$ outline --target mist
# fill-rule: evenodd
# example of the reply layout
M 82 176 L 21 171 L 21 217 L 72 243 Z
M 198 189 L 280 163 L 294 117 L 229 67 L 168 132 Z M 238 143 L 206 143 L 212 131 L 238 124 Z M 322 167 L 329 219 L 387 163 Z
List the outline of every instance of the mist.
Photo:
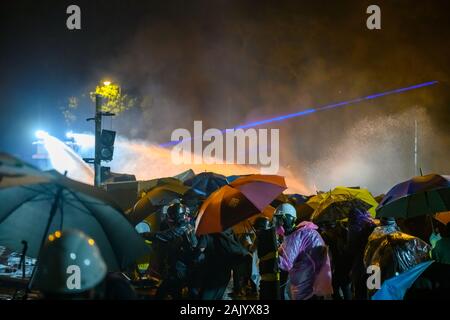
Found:
M 123 90 L 138 97 L 139 103 L 135 108 L 116 117 L 111 127 L 130 142 L 130 147 L 110 164 L 115 169 L 148 177 L 165 176 L 168 169 L 148 154 L 158 155 L 165 160 L 169 151 L 158 148 L 158 144 L 169 142 L 172 131 L 178 128 L 191 129 L 195 120 L 202 120 L 204 128 L 231 128 L 249 122 L 433 80 L 439 81 L 439 85 L 409 92 L 273 124 L 267 128 L 280 128 L 280 159 L 283 170 L 299 181 L 302 191 L 326 190 L 336 185 L 368 187 L 375 194 L 386 192 L 392 185 L 417 173 L 414 167 L 414 121 L 419 122 L 419 165 L 425 172 L 449 173 L 449 100 L 448 76 L 450 47 L 443 44 L 447 41 L 444 34 L 437 34 L 432 30 L 449 26 L 445 14 L 425 3 L 416 4 L 382 2 L 383 14 L 383 30 L 372 32 L 365 27 L 365 10 L 370 3 L 344 1 L 332 5 L 327 2 L 303 3 L 296 1 L 281 1 L 276 4 L 269 1 L 216 2 L 200 1 L 189 2 L 175 1 L 148 11 L 135 30 L 103 65 L 92 69 L 92 80 L 108 75 L 123 86 Z M 145 150 L 133 155 L 131 150 Z

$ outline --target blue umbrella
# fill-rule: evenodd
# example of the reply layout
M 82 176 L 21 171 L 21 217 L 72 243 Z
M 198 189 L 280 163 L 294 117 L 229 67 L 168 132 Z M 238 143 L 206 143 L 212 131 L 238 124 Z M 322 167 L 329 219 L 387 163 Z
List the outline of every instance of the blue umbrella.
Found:
M 408 218 L 440 212 L 450 211 L 450 177 L 436 174 L 430 174 L 423 176 L 417 176 L 396 185 L 386 194 L 380 204 L 376 209 L 377 217 L 385 217 Z
M 407 291 L 420 276 L 434 261 L 427 261 L 422 263 L 421 263 L 397 276 L 395 276 L 385 281 L 379 290 L 372 296 L 371 300 L 403 300 L 404 296 Z
M 223 186 L 227 185 L 228 181 L 226 177 L 222 175 L 211 172 L 203 172 L 198 174 L 194 177 L 185 181 L 185 185 L 190 186 L 192 191 L 202 196 L 207 197 L 212 193 Z

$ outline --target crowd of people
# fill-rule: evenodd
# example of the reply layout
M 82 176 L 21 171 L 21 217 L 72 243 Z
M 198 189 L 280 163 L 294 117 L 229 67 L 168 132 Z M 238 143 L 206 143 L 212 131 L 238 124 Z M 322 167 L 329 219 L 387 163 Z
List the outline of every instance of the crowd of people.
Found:
M 233 299 L 330 300 L 360 300 L 373 299 L 380 287 L 369 286 L 371 274 L 369 266 L 378 266 L 381 272 L 379 285 L 424 263 L 434 264 L 410 281 L 405 298 L 428 297 L 447 295 L 450 291 L 450 243 L 449 224 L 439 232 L 434 230 L 429 239 L 423 239 L 403 232 L 394 218 L 374 219 L 366 210 L 356 207 L 350 210 L 346 219 L 316 224 L 299 215 L 292 201 L 280 203 L 271 218 L 262 216 L 252 220 L 251 227 L 239 232 L 231 228 L 219 233 L 197 236 L 195 230 L 195 208 L 186 206 L 181 199 L 169 205 L 161 216 L 159 229 L 141 233 L 153 251 L 148 270 L 154 277 L 156 292 L 151 299 L 182 299 L 215 300 L 229 298 Z M 81 298 L 138 299 L 137 295 L 131 284 L 136 275 L 135 271 L 113 274 L 107 272 L 97 248 L 80 232 L 66 232 L 59 238 L 46 244 L 43 251 L 41 267 L 37 268 L 34 287 L 43 292 L 44 297 Z M 68 293 L 66 283 L 67 279 L 66 268 L 71 263 L 67 257 L 72 254 L 86 256 L 84 261 L 96 265 L 97 273 L 81 278 L 83 291 Z

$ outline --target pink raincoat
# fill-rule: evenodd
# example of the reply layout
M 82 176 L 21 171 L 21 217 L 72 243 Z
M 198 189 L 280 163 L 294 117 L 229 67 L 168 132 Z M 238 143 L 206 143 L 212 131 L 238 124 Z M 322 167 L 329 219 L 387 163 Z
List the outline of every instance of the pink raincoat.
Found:
M 305 300 L 315 296 L 327 296 L 333 293 L 331 277 L 331 270 L 327 247 L 317 230 L 317 226 L 311 222 L 303 221 L 292 234 L 286 236 L 279 250 L 280 254 L 279 264 L 281 269 L 289 272 L 288 281 L 288 292 L 290 299 L 297 300 Z

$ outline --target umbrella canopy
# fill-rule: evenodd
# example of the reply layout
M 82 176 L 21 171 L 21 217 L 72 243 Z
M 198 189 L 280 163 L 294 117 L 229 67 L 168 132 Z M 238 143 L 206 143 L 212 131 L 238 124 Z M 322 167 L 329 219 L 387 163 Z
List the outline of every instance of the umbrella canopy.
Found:
M 144 192 L 148 192 L 154 188 L 161 186 L 166 186 L 168 185 L 176 187 L 177 186 L 184 186 L 182 181 L 174 177 L 162 177 L 164 178 L 159 178 L 141 182 L 141 188 Z
M 371 208 L 371 205 L 367 203 L 362 200 L 351 195 L 337 194 L 330 193 L 325 199 L 321 201 L 320 205 L 315 209 L 311 216 L 311 220 L 317 223 L 327 222 L 331 222 L 348 218 L 350 211 L 356 208 L 364 210 L 367 210 Z
M 436 174 L 430 174 L 423 176 L 416 176 L 411 179 L 398 184 L 389 190 L 376 210 L 378 217 L 385 217 L 408 218 L 440 212 L 450 211 L 450 177 Z
M 159 186 L 152 189 L 144 195 L 142 197 L 135 205 L 132 209 L 127 216 L 130 222 L 135 225 L 142 221 L 152 214 L 159 210 L 162 207 L 169 204 L 176 199 L 181 199 L 189 188 L 181 184 L 167 184 L 165 185 Z
M 288 196 L 289 200 L 293 201 L 297 206 L 298 203 L 298 205 L 306 203 L 309 199 L 309 197 L 304 195 L 298 194 L 289 194 Z
M 0 188 L 6 188 L 19 185 L 41 183 L 48 181 L 49 177 L 45 175 L 42 171 L 10 155 L 4 153 L 0 153 Z
M 446 211 L 448 212 L 440 212 L 435 214 L 434 218 L 443 224 L 446 225 L 450 222 L 450 211 Z
M 194 170 L 190 169 L 179 174 L 174 176 L 174 177 L 182 182 L 184 182 L 196 176 L 195 175 Z
M 371 300 L 403 300 L 404 296 L 407 291 L 422 274 L 434 261 L 427 261 L 421 263 L 397 276 L 395 276 L 383 282 L 381 288 L 372 296 Z
M 199 211 L 196 222 L 196 231 L 198 235 L 220 232 L 227 229 L 248 218 L 261 212 L 279 195 L 287 188 L 284 178 L 279 176 L 267 175 L 253 175 L 242 177 L 237 179 L 229 185 L 224 186 L 215 192 L 204 202 Z
M 0 201 L 2 205 L 0 209 L 0 244 L 18 252 L 22 250 L 22 241 L 26 241 L 28 245 L 27 256 L 38 258 L 41 247 L 48 236 L 59 230 L 78 229 L 95 240 L 110 271 L 122 270 L 131 264 L 148 251 L 143 240 L 128 221 L 119 208 L 113 203 L 105 192 L 93 187 L 70 179 L 55 172 L 47 173 L 50 182 L 38 184 L 18 186 L 9 188 L 0 189 Z
M 225 176 L 211 172 L 203 172 L 198 174 L 194 177 L 185 181 L 185 185 L 190 186 L 192 190 L 201 195 L 206 197 L 208 196 L 218 189 L 228 184 L 227 178 Z

